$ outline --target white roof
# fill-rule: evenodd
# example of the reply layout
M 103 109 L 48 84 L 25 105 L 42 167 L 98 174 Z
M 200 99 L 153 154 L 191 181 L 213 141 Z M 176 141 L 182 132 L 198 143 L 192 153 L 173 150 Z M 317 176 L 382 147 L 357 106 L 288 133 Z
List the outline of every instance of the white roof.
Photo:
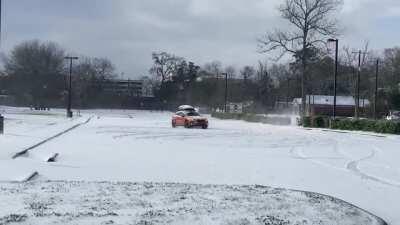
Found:
M 306 98 L 306 104 L 323 105 L 333 105 L 334 103 L 334 96 L 314 95 L 307 95 Z M 338 105 L 347 106 L 355 106 L 355 98 L 352 96 L 337 96 L 336 100 L 336 104 Z M 360 99 L 360 106 L 366 106 L 370 104 L 369 100 L 367 99 Z M 299 104 L 301 104 L 302 100 L 301 98 L 296 98 L 295 100 L 294 98 L 294 103 Z
M 188 105 L 181 105 L 183 106 L 179 106 L 178 109 L 179 110 L 181 111 L 186 110 L 194 110 L 196 109 L 192 106 Z

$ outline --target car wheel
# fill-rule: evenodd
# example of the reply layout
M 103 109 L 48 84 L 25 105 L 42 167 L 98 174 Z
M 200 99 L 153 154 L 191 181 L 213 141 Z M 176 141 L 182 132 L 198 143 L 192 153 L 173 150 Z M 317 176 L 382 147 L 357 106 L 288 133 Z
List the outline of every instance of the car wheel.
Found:
M 190 128 L 189 122 L 187 121 L 185 121 L 184 127 L 186 128 Z
M 203 124 L 202 129 L 207 129 L 208 127 L 208 125 L 204 125 Z
M 174 121 L 172 121 L 172 127 L 175 128 L 176 128 L 176 122 Z

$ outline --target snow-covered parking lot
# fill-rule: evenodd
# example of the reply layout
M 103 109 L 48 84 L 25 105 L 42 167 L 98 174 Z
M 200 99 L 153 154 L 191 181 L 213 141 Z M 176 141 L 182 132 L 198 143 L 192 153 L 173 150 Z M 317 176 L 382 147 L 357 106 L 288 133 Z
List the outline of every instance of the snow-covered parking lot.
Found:
M 13 189 L 12 184 L 6 182 L 20 180 L 32 171 L 39 172 L 38 185 L 48 185 L 43 181 L 73 181 L 96 182 L 100 181 L 117 182 L 146 182 L 192 184 L 255 185 L 310 191 L 329 195 L 345 200 L 381 217 L 391 224 L 400 224 L 400 152 L 400 137 L 387 135 L 373 135 L 362 133 L 339 133 L 320 130 L 308 130 L 297 127 L 274 126 L 236 121 L 226 121 L 210 119 L 210 130 L 197 129 L 171 128 L 170 121 L 170 113 L 143 111 L 128 111 L 95 110 L 82 112 L 82 117 L 71 120 L 65 119 L 63 111 L 46 113 L 42 115 L 30 115 L 27 111 L 6 113 L 6 133 L 0 137 L 0 174 L 0 188 Z M 13 154 L 78 124 L 83 123 L 90 118 L 90 122 L 79 127 L 32 150 L 27 155 L 11 160 Z M 55 153 L 60 153 L 56 163 L 48 163 L 44 161 Z M 0 201 L 5 198 L 5 190 L 0 195 Z

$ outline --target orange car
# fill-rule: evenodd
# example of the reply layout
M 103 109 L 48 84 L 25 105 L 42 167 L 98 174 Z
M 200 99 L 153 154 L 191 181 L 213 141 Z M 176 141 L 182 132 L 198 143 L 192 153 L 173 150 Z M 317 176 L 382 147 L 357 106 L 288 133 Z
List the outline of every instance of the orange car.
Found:
M 188 111 L 186 110 L 184 111 L 178 111 L 172 118 L 172 127 L 183 126 L 186 128 L 199 127 L 206 129 L 208 128 L 208 122 L 207 118 L 201 116 L 198 112 L 192 110 Z

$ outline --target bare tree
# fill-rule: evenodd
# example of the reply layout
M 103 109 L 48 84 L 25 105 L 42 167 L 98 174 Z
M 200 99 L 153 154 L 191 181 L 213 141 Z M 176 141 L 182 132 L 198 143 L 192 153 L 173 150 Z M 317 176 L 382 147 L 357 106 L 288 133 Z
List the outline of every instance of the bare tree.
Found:
M 236 76 L 236 70 L 234 66 L 227 66 L 224 71 L 228 74 L 228 78 L 231 79 L 235 78 Z
M 150 73 L 156 75 L 160 80 L 161 78 L 161 84 L 162 84 L 166 81 L 172 78 L 175 74 L 178 66 L 182 60 L 182 58 L 176 56 L 165 52 L 162 52 L 158 53 L 154 52 L 153 54 L 152 52 L 152 58 L 154 63 L 151 69 L 150 68 Z
M 302 113 L 304 117 L 306 89 L 306 77 L 308 61 L 314 49 L 318 49 L 327 42 L 324 40 L 328 37 L 332 37 L 337 35 L 338 31 L 337 21 L 333 17 L 334 12 L 338 10 L 343 1 L 341 0 L 285 0 L 285 3 L 280 6 L 279 10 L 283 19 L 288 20 L 294 29 L 288 31 L 276 30 L 267 34 L 258 40 L 260 49 L 260 52 L 265 53 L 275 51 L 280 51 L 277 60 L 281 58 L 286 54 L 296 55 L 300 59 L 302 66 L 302 90 L 303 108 Z
M 399 82 L 400 72 L 400 47 L 397 47 L 393 48 L 385 49 L 383 53 L 384 61 L 384 65 L 387 71 L 388 79 L 386 80 L 390 80 L 392 88 L 398 86 Z
M 257 80 L 260 81 L 268 72 L 268 65 L 267 61 L 262 62 L 264 61 L 259 60 L 257 66 Z
M 222 63 L 219 61 L 213 61 L 209 63 L 207 63 L 203 66 L 203 70 L 211 76 L 214 77 L 218 78 L 221 74 L 223 70 L 222 67 Z
M 96 73 L 97 73 L 97 77 L 101 78 L 103 80 L 111 80 L 116 78 L 115 67 L 113 64 L 109 59 L 105 58 L 93 58 L 92 60 L 92 64 L 95 69 Z
M 246 82 L 252 78 L 253 78 L 253 77 L 256 73 L 255 69 L 251 66 L 244 66 L 242 70 L 240 72 L 242 79 L 243 77 L 244 82 Z
M 5 73 L 9 75 L 14 84 L 10 86 L 11 91 L 20 99 L 36 105 L 45 104 L 48 99 L 55 101 L 60 97 L 63 87 L 63 80 L 64 50 L 58 44 L 51 42 L 41 42 L 37 40 L 26 41 L 14 47 L 9 55 L 4 60 Z

